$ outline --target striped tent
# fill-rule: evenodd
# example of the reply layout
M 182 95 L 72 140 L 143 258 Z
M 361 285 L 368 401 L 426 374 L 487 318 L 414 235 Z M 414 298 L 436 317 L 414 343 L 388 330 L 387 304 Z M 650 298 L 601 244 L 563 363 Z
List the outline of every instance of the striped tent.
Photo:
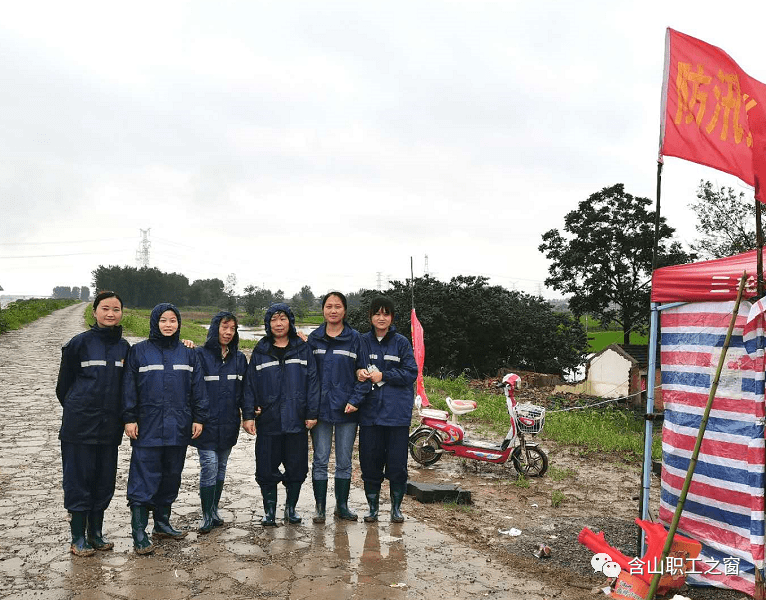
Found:
M 766 457 L 764 446 L 764 364 L 763 349 L 766 345 L 763 305 L 742 302 L 701 448 L 700 455 L 677 532 L 702 542 L 703 546 L 701 557 L 687 577 L 689 583 L 731 588 L 753 595 L 755 590 L 756 571 L 764 571 L 764 476 Z M 672 306 L 662 311 L 660 333 L 661 346 L 662 394 L 665 409 L 660 519 L 666 526 L 670 524 L 685 477 L 734 306 L 734 301 L 707 301 Z

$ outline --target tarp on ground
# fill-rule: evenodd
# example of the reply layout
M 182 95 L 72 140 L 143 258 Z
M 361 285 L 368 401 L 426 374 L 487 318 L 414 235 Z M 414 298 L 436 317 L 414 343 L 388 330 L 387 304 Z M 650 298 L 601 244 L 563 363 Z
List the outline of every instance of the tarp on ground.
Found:
M 766 454 L 764 447 L 764 364 L 763 351 L 766 341 L 762 304 L 742 302 L 703 440 L 699 457 L 677 532 L 703 543 L 701 559 L 688 577 L 689 583 L 732 588 L 753 595 L 755 588 L 755 569 L 763 570 L 764 561 L 764 477 Z M 667 527 L 671 522 L 684 481 L 724 342 L 734 305 L 733 301 L 691 303 L 663 310 L 660 329 L 663 402 L 665 407 L 660 519 Z

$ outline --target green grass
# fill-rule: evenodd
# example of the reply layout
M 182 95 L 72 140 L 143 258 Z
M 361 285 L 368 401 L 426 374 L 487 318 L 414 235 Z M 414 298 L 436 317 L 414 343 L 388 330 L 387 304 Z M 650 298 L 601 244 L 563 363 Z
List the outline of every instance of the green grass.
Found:
M 610 345 L 615 343 L 619 344 L 623 344 L 623 330 L 618 331 L 588 331 L 588 340 L 589 344 L 588 351 L 594 353 L 602 350 Z M 634 333 L 630 337 L 630 344 L 648 344 L 648 336 L 641 336 Z
M 151 314 L 151 309 L 124 309 L 121 324 L 123 328 L 123 335 L 127 335 L 139 337 L 148 338 L 150 331 L 149 318 Z M 182 324 L 180 334 L 180 338 L 192 340 L 197 345 L 203 345 L 207 337 L 207 329 L 201 325 L 192 322 L 188 322 L 183 317 L 183 309 L 179 309 L 182 315 Z M 96 323 L 89 304 L 85 310 L 85 314 L 86 322 L 90 325 Z M 241 341 L 240 346 L 243 345 Z
M 567 499 L 564 493 L 558 490 L 553 490 L 551 496 L 551 505 L 553 508 L 557 508 Z
M 562 481 L 568 478 L 576 476 L 576 471 L 568 468 L 564 469 L 551 465 L 548 470 L 548 475 L 552 480 L 557 481 Z
M 613 404 L 592 408 L 584 408 L 563 412 L 555 412 L 556 398 L 550 397 L 543 432 L 537 437 L 542 440 L 549 439 L 563 444 L 580 446 L 586 454 L 592 452 L 615 453 L 630 461 L 640 461 L 643 457 L 643 446 L 644 418 L 640 413 Z M 454 399 L 477 400 L 478 408 L 471 413 L 460 417 L 460 422 L 484 434 L 500 437 L 508 431 L 508 418 L 504 395 L 472 390 L 469 386 L 467 377 L 461 375 L 457 378 L 441 380 L 433 377 L 425 377 L 425 388 L 430 402 L 436 408 L 447 410 L 445 399 L 448 395 Z M 656 427 L 652 447 L 652 455 L 656 460 L 661 458 L 661 431 Z
M 57 310 L 78 302 L 80 300 L 68 299 L 30 299 L 26 300 L 18 300 L 9 304 L 7 307 L 0 310 L 0 333 L 12 330 L 16 330 L 27 324 L 32 322 Z

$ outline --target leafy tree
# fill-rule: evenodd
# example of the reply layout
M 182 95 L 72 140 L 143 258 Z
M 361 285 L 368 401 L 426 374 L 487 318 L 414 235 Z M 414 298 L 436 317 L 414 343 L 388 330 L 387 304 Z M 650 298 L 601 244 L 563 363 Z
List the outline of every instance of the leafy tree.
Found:
M 629 343 L 630 331 L 643 331 L 648 326 L 651 266 L 654 243 L 655 213 L 647 208 L 653 203 L 648 198 L 636 197 L 625 192 L 623 184 L 616 184 L 593 194 L 565 216 L 566 239 L 556 228 L 547 231 L 539 248 L 551 262 L 545 285 L 570 295 L 569 306 L 575 315 L 592 314 L 605 325 L 613 322 L 619 324 L 624 332 L 624 343 Z M 659 231 L 658 266 L 687 263 L 697 257 L 693 254 L 687 254 L 678 242 L 670 241 L 675 230 L 667 225 L 665 218 L 661 216 Z
M 311 289 L 310 285 L 303 285 L 299 293 L 301 299 L 309 308 L 314 304 L 315 296 Z
M 237 303 L 236 292 L 237 279 L 235 273 L 230 273 L 227 277 L 224 292 L 227 298 L 226 302 L 227 310 L 231 312 L 235 312 Z
M 285 294 L 283 290 L 279 289 L 273 294 L 271 301 L 273 303 L 281 302 L 285 302 Z
M 73 286 L 70 293 L 70 297 L 74 299 L 79 299 L 80 297 L 80 286 Z
M 118 292 L 122 298 L 126 306 L 145 308 L 150 308 L 161 302 L 171 302 L 177 305 L 181 306 L 187 303 L 190 288 L 188 278 L 178 273 L 164 273 L 155 268 L 142 268 L 113 266 L 105 267 L 101 264 L 93 273 L 93 287 L 97 290 L 112 290 Z
M 80 299 L 84 301 L 89 301 L 90 297 L 90 289 L 86 286 L 81 286 L 80 291 Z
M 52 296 L 55 299 L 71 298 L 72 296 L 71 288 L 68 286 L 54 286 Z
M 226 302 L 226 297 L 224 291 L 224 283 L 219 279 L 215 278 L 213 279 L 197 280 L 192 283 L 188 290 L 187 301 L 189 305 L 196 306 L 223 306 Z
M 502 367 L 561 374 L 564 370 L 580 365 L 588 344 L 583 328 L 570 314 L 555 312 L 543 298 L 488 285 L 486 277 L 458 276 L 446 283 L 425 275 L 414 280 L 414 295 L 418 318 L 423 326 L 426 351 L 424 370 L 431 373 L 472 371 L 474 375 L 494 374 Z M 410 319 L 411 291 L 409 284 L 393 281 L 390 288 L 381 294 L 391 298 L 396 307 L 395 325 L 400 333 L 411 339 Z M 361 301 L 357 307 L 349 310 L 349 323 L 362 332 L 370 330 L 368 311 L 370 300 L 381 292 L 370 290 L 360 290 Z
M 735 193 L 734 188 L 724 186 L 716 187 L 711 182 L 701 180 L 696 196 L 698 200 L 690 204 L 698 219 L 696 230 L 702 237 L 690 246 L 706 258 L 720 258 L 737 254 L 756 248 L 755 204 L 753 200 L 747 199 L 744 192 Z

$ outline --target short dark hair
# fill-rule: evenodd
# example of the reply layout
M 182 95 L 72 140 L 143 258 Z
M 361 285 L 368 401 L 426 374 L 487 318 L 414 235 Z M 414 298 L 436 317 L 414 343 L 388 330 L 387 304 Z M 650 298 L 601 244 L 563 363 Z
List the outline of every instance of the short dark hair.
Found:
M 102 291 L 98 293 L 93 302 L 93 310 L 95 311 L 98 305 L 101 301 L 105 299 L 115 297 L 120 303 L 122 309 L 123 303 L 119 295 L 112 291 Z
M 347 304 L 347 300 L 344 294 L 338 291 L 329 291 L 322 299 L 321 306 L 323 310 L 326 302 L 330 296 L 337 296 L 341 301 L 345 310 L 348 311 Z
M 374 298 L 371 302 L 369 312 L 369 316 L 371 317 L 383 309 L 384 313 L 389 314 L 393 317 L 395 316 L 394 303 L 388 298 L 383 296 L 379 296 Z

